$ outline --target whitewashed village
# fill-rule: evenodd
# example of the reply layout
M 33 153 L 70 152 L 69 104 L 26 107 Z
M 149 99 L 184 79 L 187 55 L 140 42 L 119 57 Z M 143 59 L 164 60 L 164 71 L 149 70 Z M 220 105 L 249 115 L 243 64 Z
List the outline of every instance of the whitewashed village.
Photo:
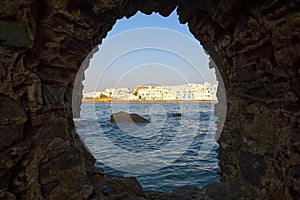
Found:
M 132 91 L 128 88 L 113 88 L 105 89 L 104 91 L 86 92 L 83 93 L 83 100 L 91 101 L 92 100 L 102 100 L 131 101 L 217 101 L 216 93 L 217 91 L 217 84 L 213 84 L 206 82 L 202 83 L 204 84 L 199 84 L 193 83 L 175 86 L 138 86 Z

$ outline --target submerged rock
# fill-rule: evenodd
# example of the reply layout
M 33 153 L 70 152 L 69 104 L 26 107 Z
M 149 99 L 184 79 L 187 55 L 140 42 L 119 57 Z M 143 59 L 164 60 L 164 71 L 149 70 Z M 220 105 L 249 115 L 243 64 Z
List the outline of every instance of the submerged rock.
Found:
M 138 123 L 149 123 L 151 122 L 143 117 L 142 117 L 137 114 L 133 113 L 129 113 L 122 111 L 121 111 L 117 113 L 113 113 L 110 118 L 110 121 L 113 123 L 133 123 L 131 122 Z
M 183 115 L 180 113 L 174 113 L 170 116 L 175 117 L 181 117 Z

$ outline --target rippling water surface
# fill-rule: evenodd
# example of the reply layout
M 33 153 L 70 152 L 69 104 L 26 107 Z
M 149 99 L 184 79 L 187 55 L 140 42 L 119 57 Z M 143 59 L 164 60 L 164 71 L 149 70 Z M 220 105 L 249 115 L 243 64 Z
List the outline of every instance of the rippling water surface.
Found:
M 104 169 L 105 173 L 110 173 L 116 175 L 131 176 L 135 176 L 140 182 L 146 190 L 166 191 L 170 191 L 176 187 L 186 185 L 194 185 L 201 187 L 213 182 L 219 181 L 219 177 L 216 172 L 219 170 L 216 150 L 218 147 L 215 137 L 216 123 L 216 118 L 213 113 L 214 107 L 214 103 L 200 102 L 134 102 L 127 103 L 109 102 L 98 102 L 96 103 L 83 103 L 81 107 L 81 119 L 75 119 L 77 131 L 97 160 L 96 165 Z M 151 121 L 149 124 L 112 124 L 110 121 L 110 115 L 119 111 L 124 111 L 132 113 L 136 113 Z M 182 117 L 172 117 L 176 113 L 181 113 Z

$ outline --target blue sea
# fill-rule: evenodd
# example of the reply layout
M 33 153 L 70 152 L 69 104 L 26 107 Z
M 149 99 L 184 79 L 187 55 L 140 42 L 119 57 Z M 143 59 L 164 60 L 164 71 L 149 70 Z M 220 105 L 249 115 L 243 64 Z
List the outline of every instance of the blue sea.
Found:
M 105 172 L 115 175 L 130 176 L 135 176 L 142 185 L 145 190 L 151 190 L 169 192 L 178 186 L 191 185 L 202 187 L 210 183 L 219 181 L 219 177 L 217 173 L 219 170 L 216 150 L 219 148 L 215 138 L 216 122 L 217 118 L 213 114 L 215 102 L 99 102 L 95 103 L 91 102 L 83 102 L 81 109 L 81 118 L 74 119 L 78 133 L 97 160 L 96 165 L 104 169 Z M 141 124 L 129 123 L 110 123 L 110 114 L 122 111 L 131 113 L 135 113 L 149 120 L 150 123 Z M 180 117 L 172 115 L 180 112 Z

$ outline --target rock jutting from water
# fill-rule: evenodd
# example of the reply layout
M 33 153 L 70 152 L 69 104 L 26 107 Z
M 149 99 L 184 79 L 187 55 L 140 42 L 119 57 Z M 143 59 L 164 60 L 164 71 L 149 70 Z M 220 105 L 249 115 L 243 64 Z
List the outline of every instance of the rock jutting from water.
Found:
M 121 111 L 117 113 L 113 113 L 110 118 L 110 121 L 113 123 L 133 123 L 131 122 L 138 123 L 149 123 L 151 122 L 143 117 L 142 117 L 137 114 L 133 113 L 129 113 L 122 111 Z
M 170 116 L 173 117 L 181 117 L 183 115 L 180 113 L 174 113 Z

